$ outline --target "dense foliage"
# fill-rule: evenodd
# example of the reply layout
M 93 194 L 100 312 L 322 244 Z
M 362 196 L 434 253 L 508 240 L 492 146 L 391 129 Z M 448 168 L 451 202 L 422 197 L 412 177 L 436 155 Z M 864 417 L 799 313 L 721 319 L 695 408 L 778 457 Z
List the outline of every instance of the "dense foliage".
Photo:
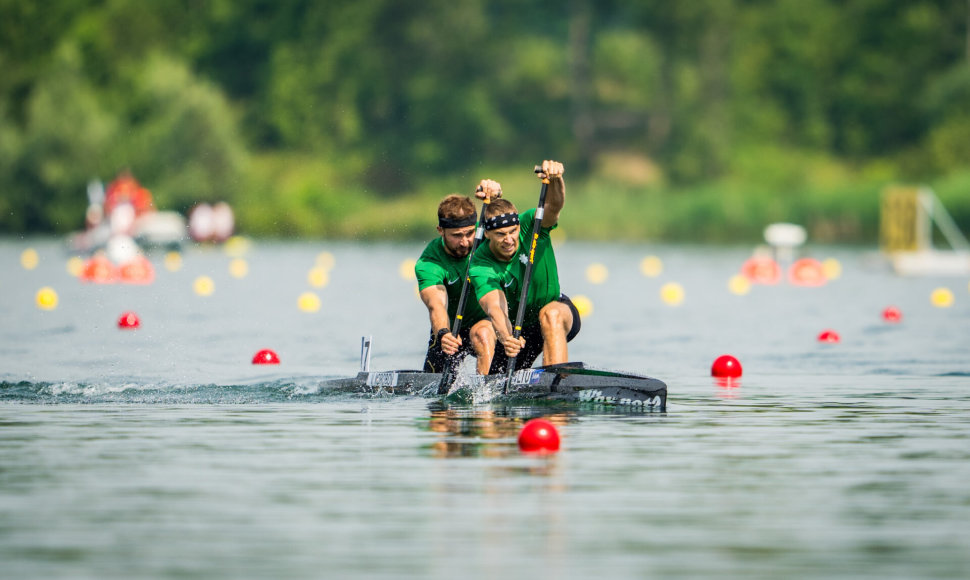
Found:
M 0 0 L 0 228 L 8 232 L 65 231 L 81 227 L 88 179 L 109 179 L 127 167 L 153 192 L 160 207 L 185 211 L 196 201 L 229 200 L 250 233 L 277 235 L 421 235 L 431 203 L 449 190 L 466 189 L 480 177 L 526 173 L 533 162 L 551 157 L 566 161 L 576 199 L 605 222 L 623 215 L 629 236 L 675 239 L 745 237 L 769 219 L 805 220 L 834 239 L 862 239 L 872 234 L 878 189 L 891 181 L 936 181 L 961 224 L 970 224 L 970 177 L 970 53 L 967 0 L 600 0 L 541 1 L 485 0 L 204 0 L 62 0 L 46 3 Z M 584 232 L 600 236 L 601 223 Z M 630 205 L 644 210 L 631 218 Z

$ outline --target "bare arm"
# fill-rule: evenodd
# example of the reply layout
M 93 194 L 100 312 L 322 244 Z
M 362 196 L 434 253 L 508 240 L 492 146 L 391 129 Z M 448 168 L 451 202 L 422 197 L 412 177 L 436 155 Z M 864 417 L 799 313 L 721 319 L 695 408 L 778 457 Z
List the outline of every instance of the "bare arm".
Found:
M 545 160 L 542 165 L 542 171 L 539 175 L 540 178 L 549 178 L 549 184 L 547 189 L 542 223 L 541 227 L 546 228 L 550 228 L 558 223 L 559 215 L 564 206 L 565 200 L 565 187 L 563 177 L 564 169 L 563 164 L 555 161 Z
M 499 341 L 505 349 L 506 354 L 510 357 L 515 357 L 524 346 L 525 338 L 514 338 L 512 324 L 507 314 L 508 310 L 507 298 L 501 290 L 492 290 L 483 296 L 479 302 L 482 308 L 491 321 Z
M 450 329 L 450 322 L 447 310 L 447 293 L 443 285 L 428 286 L 420 291 L 420 297 L 428 309 L 431 325 L 432 334 L 436 334 L 442 329 Z M 461 339 L 448 332 L 442 336 L 442 350 L 449 355 L 455 354 L 461 345 Z

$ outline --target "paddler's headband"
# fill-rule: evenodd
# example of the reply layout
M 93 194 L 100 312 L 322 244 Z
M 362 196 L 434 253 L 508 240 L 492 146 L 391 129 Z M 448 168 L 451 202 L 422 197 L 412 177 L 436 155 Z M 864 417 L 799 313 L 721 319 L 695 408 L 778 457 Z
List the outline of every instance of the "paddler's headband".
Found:
M 488 218 L 484 221 L 484 229 L 488 231 L 520 224 L 519 215 L 513 212 L 511 213 L 506 213 Z
M 451 228 L 458 228 L 470 226 L 474 226 L 476 223 L 476 217 L 474 213 L 464 218 L 448 218 L 439 216 L 438 223 L 439 227 L 446 229 Z

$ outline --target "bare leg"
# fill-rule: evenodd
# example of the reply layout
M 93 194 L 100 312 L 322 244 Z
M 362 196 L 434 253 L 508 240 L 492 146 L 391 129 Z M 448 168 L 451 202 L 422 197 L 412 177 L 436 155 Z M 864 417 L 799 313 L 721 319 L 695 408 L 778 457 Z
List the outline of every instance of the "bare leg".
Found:
M 569 330 L 572 326 L 573 320 L 572 312 L 567 305 L 561 302 L 556 301 L 548 304 L 541 309 L 539 316 L 540 326 L 544 341 L 543 352 L 543 365 L 558 364 L 568 362 L 568 347 L 566 338 Z
M 492 323 L 487 318 L 476 323 L 472 328 L 470 332 L 472 347 L 477 359 L 476 366 L 477 373 L 481 375 L 488 374 L 489 368 L 495 352 L 496 344 L 496 335 Z

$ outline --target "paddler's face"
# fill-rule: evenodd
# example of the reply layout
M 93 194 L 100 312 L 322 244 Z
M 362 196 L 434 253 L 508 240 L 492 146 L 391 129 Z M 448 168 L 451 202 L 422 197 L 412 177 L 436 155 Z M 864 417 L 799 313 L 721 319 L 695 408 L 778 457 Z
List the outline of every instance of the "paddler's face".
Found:
M 504 261 L 510 261 L 518 250 L 519 242 L 520 225 L 516 224 L 508 227 L 491 230 L 484 233 L 489 240 L 489 245 L 492 252 L 495 256 Z
M 453 257 L 458 258 L 463 258 L 468 255 L 472 246 L 475 232 L 475 225 L 458 228 L 444 228 L 438 227 L 439 232 L 442 236 L 446 252 Z

